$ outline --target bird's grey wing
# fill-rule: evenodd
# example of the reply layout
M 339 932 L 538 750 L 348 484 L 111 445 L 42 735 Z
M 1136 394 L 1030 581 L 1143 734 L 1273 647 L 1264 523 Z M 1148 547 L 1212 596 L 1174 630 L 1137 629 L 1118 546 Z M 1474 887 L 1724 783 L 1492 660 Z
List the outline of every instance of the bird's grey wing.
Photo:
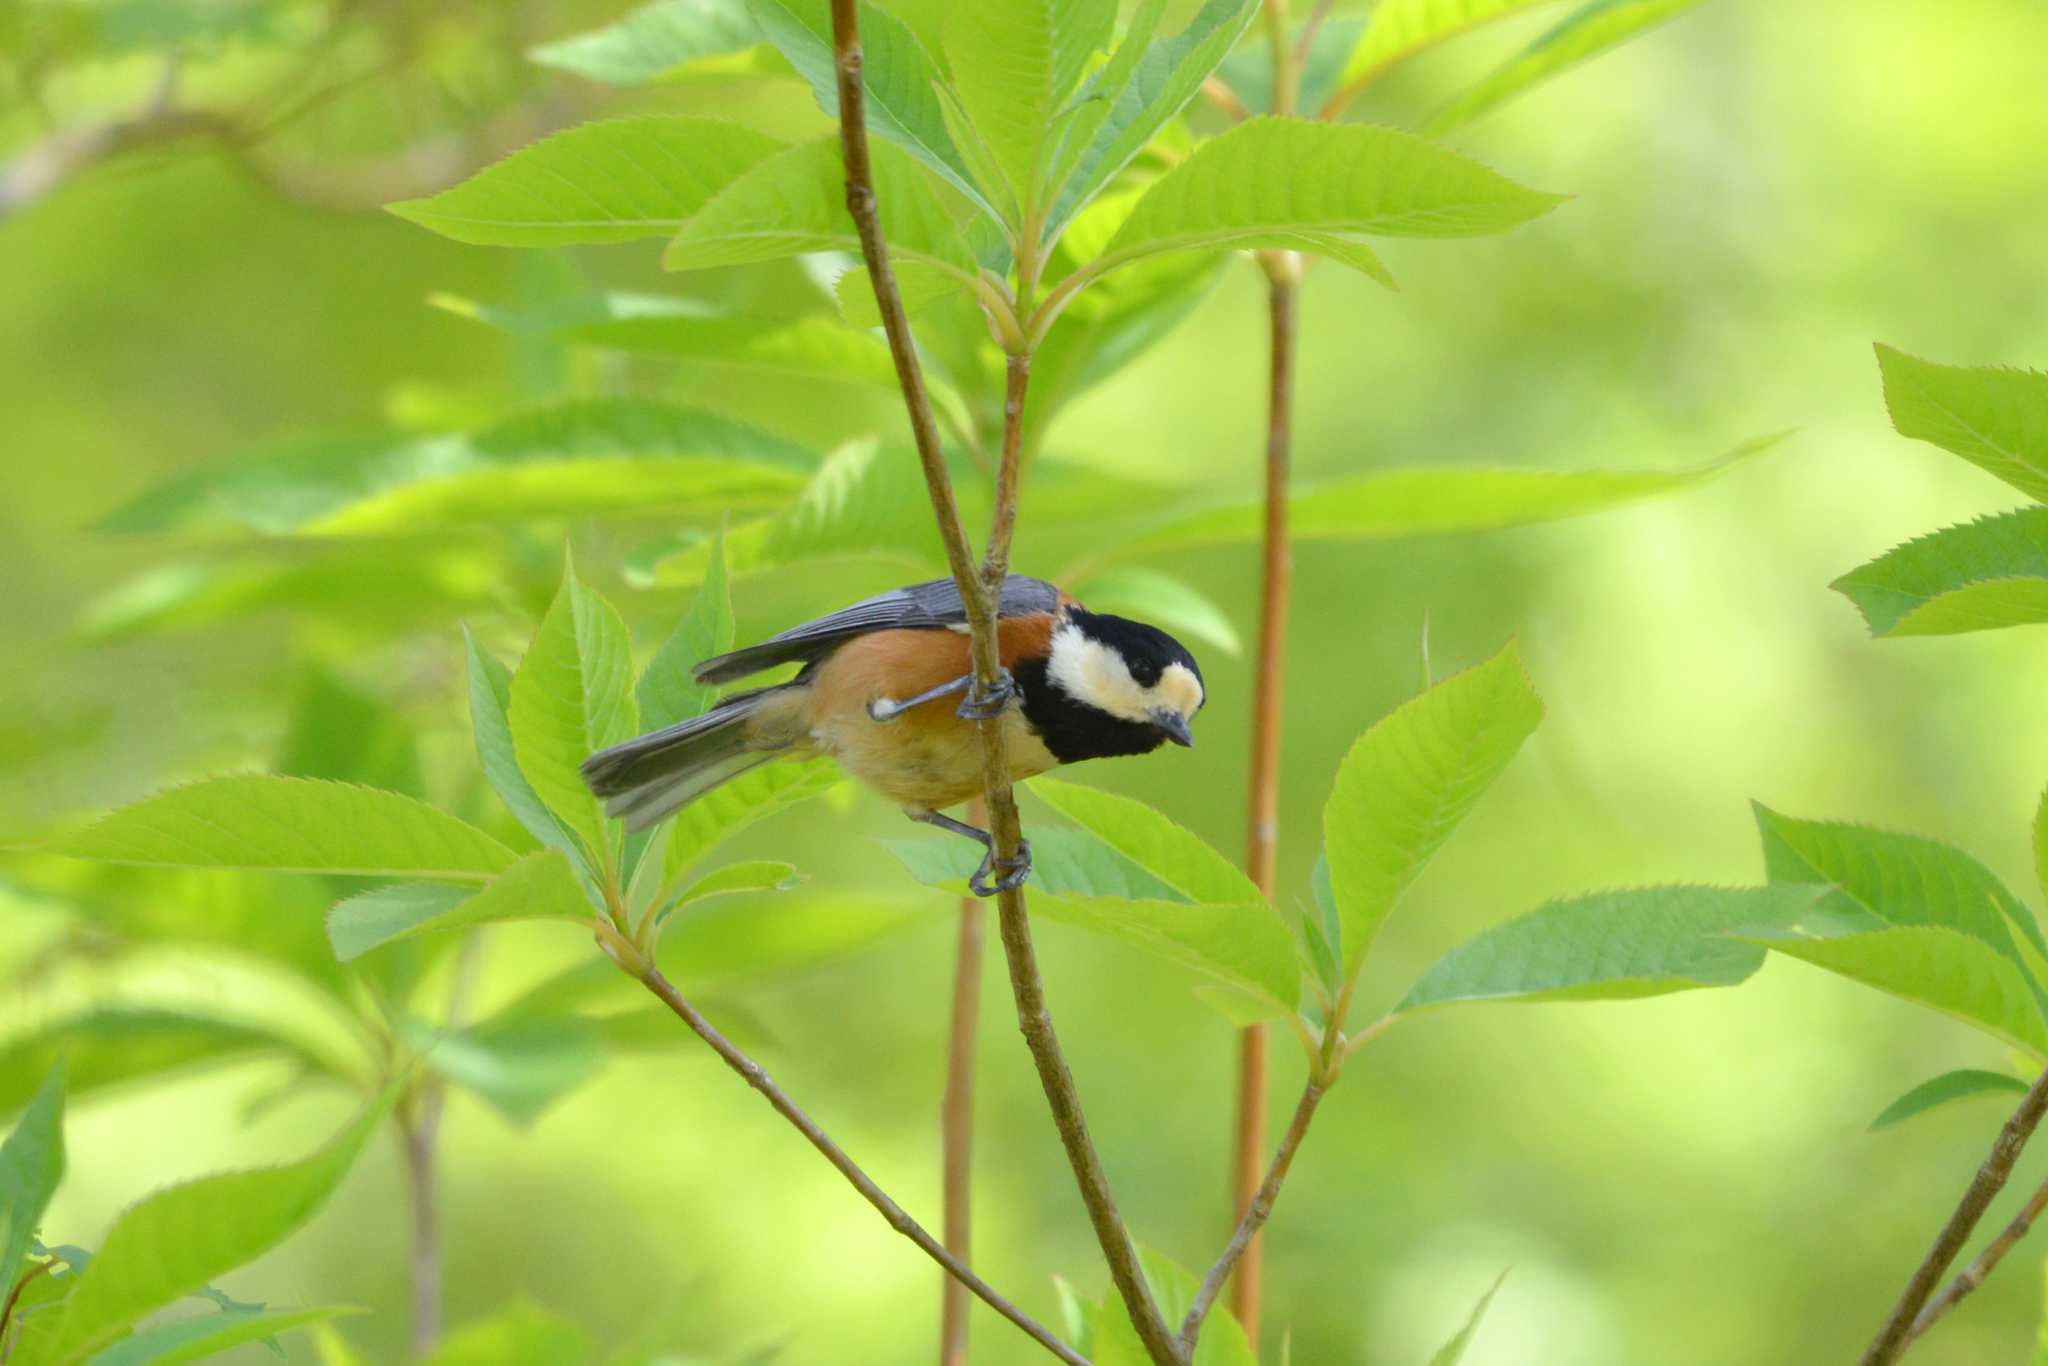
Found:
M 693 672 L 700 682 L 723 683 L 784 663 L 820 659 L 847 639 L 876 631 L 896 629 L 941 629 L 965 624 L 966 615 L 958 587 L 951 578 L 917 584 L 872 597 L 815 620 L 786 630 L 764 641 L 702 662 Z M 1000 616 L 1007 617 L 1059 610 L 1060 594 L 1054 586 L 1042 580 L 1015 575 L 1006 578 L 1000 601 Z

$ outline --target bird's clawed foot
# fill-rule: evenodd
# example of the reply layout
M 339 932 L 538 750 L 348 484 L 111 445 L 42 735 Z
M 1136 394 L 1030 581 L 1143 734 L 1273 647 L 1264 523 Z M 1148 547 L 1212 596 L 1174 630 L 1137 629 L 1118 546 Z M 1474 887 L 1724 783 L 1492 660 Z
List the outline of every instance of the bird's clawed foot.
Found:
M 975 896 L 986 899 L 1021 886 L 1030 878 L 1033 867 L 1032 851 L 1028 840 L 1020 840 L 1017 857 L 1013 860 L 999 859 L 995 854 L 992 843 L 981 864 L 969 881 L 969 887 Z M 985 880 L 991 872 L 999 872 L 1003 875 L 992 885 Z
M 959 705 L 956 713 L 961 719 L 977 722 L 995 719 L 1003 714 L 1017 695 L 1017 687 L 1013 675 L 1005 668 L 999 668 L 996 676 L 984 690 L 981 686 L 978 678 L 972 678 L 966 696 Z

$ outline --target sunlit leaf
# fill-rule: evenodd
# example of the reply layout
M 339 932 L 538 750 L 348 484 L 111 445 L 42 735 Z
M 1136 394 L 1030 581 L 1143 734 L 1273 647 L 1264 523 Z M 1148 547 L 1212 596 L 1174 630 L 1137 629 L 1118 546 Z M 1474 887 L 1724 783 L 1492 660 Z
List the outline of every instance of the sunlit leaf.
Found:
M 1855 604 L 1875 636 L 1948 634 L 2048 622 L 2048 507 L 2035 506 L 1951 527 L 1906 543 L 1836 580 L 1832 586 Z
M 342 1305 L 292 1310 L 232 1310 L 197 1315 L 150 1325 L 93 1356 L 87 1366 L 174 1366 L 209 1359 L 238 1346 L 269 1341 L 285 1333 L 363 1311 Z
M 1478 26 L 1498 20 L 1549 0 L 1383 0 L 1375 6 L 1366 33 L 1344 66 L 1340 79 L 1346 86 L 1372 80 L 1392 65 Z
M 332 1073 L 333 1067 L 298 1040 L 259 1025 L 176 1009 L 138 1006 L 104 1006 L 17 1034 L 0 1044 L 0 1114 L 20 1107 L 60 1062 L 66 1073 L 66 1089 L 73 1098 L 134 1080 L 161 1078 L 203 1064 L 240 1061 L 263 1054 L 281 1055 L 310 1071 Z
M 1345 973 L 1354 975 L 1393 905 L 1534 731 L 1543 709 L 1512 643 L 1487 662 L 1448 679 L 1406 703 L 1364 733 L 1342 761 L 1323 815 L 1325 851 L 1341 922 Z
M 1073 589 L 1075 596 L 1090 604 L 1091 610 L 1109 612 L 1149 622 L 1189 639 L 1212 644 L 1229 656 L 1239 656 L 1243 647 L 1234 626 L 1219 606 L 1211 599 L 1183 581 L 1156 571 L 1132 568 L 1101 571 Z
M 49 1203 L 62 1180 L 65 1168 L 65 1147 L 62 1133 L 66 1071 L 61 1063 L 46 1070 L 20 1118 L 0 1146 L 0 1279 L 11 1291 Z
M 1504 1269 L 1492 1285 L 1478 1301 L 1462 1327 L 1431 1359 L 1430 1366 L 1458 1366 L 1499 1290 L 1504 1282 L 1508 1273 Z
M 663 861 L 664 881 L 669 883 L 727 839 L 760 820 L 823 793 L 842 781 L 836 766 L 826 761 L 784 759 L 768 762 L 692 800 L 672 818 L 672 830 Z
M 464 930 L 499 921 L 531 919 L 587 920 L 595 912 L 566 856 L 557 850 L 546 850 L 525 856 L 479 891 L 444 884 L 404 883 L 373 890 L 336 903 L 327 917 L 327 931 L 337 957 L 347 962 L 383 945 L 433 934 Z
M 734 0 L 654 0 L 599 28 L 534 47 L 527 54 L 532 61 L 611 85 L 639 85 L 678 75 L 705 58 L 723 57 L 754 47 L 763 41 L 760 28 Z
M 715 537 L 708 552 L 706 573 L 692 606 L 644 669 L 636 689 L 642 727 L 652 731 L 701 715 L 714 704 L 720 689 L 698 682 L 691 671 L 698 664 L 734 648 L 735 628 L 722 537 Z
M 606 847 L 608 826 L 601 805 L 581 777 L 580 764 L 592 754 L 631 738 L 636 728 L 636 707 L 632 694 L 633 664 L 627 629 L 613 606 L 578 580 L 571 565 L 566 564 L 561 588 L 513 677 L 508 714 L 518 766 L 549 808 L 580 836 L 593 856 Z
M 896 376 L 886 344 L 878 338 L 823 317 L 783 319 L 725 316 L 644 315 L 578 323 L 558 334 L 566 341 L 632 352 L 674 356 L 714 366 L 815 379 L 824 378 L 895 388 Z
M 1764 963 L 1764 951 L 1753 943 L 1726 937 L 1725 931 L 1790 922 L 1814 903 L 1820 889 L 1789 884 L 1759 888 L 1668 886 L 1605 892 L 1552 902 L 1479 934 L 1440 959 L 1423 974 L 1396 1009 L 1403 1012 L 1466 1001 L 1568 1001 L 1625 1000 L 1699 988 L 1733 986 L 1749 979 Z
M 513 674 L 501 661 L 481 647 L 465 626 L 468 692 L 474 741 L 481 767 L 493 790 L 525 828 L 544 844 L 580 860 L 584 857 L 578 841 L 534 790 L 518 766 L 508 715 Z
M 2029 1089 L 2027 1082 L 2010 1074 L 1976 1069 L 1959 1069 L 1941 1074 L 1912 1088 L 1892 1103 L 1871 1122 L 1870 1129 L 1875 1131 L 1890 1127 L 1939 1107 L 1970 1098 L 2002 1094 L 2023 1093 Z
M 438 195 L 391 204 L 388 211 L 459 241 L 487 245 L 530 246 L 621 242 L 673 235 L 731 181 L 785 149 L 782 142 L 740 125 L 712 118 L 654 115 L 585 123 L 531 145 Z
M 368 1108 L 323 1149 L 297 1164 L 203 1178 L 152 1194 L 127 1210 L 114 1224 L 65 1307 L 45 1351 L 46 1366 L 72 1366 L 112 1342 L 134 1322 L 279 1244 L 313 1217 L 339 1186 L 388 1109 L 389 1096 Z
M 1034 779 L 1027 790 L 1189 901 L 1228 904 L 1263 901 L 1259 890 L 1234 863 L 1191 832 L 1139 800 L 1097 789 L 1047 778 Z
M 579 1366 L 591 1359 L 593 1349 L 588 1337 L 578 1326 L 532 1304 L 520 1302 L 484 1320 L 469 1324 L 453 1332 L 438 1348 L 421 1362 L 421 1366 Z
M 712 898 L 739 894 L 787 890 L 803 881 L 794 865 L 781 861 L 761 860 L 729 864 L 702 876 L 679 893 L 676 900 L 680 907 Z
M 2048 501 L 2048 373 L 1996 367 L 1965 368 L 1932 364 L 1880 344 L 1876 349 L 1893 424 L 1903 436 L 1929 442 L 1962 457 L 2038 501 Z
M 516 855 L 488 834 L 411 797 L 338 783 L 267 775 L 244 775 L 205 780 L 168 790 L 113 812 L 83 830 L 50 843 L 51 852 L 112 863 L 175 867 L 202 867 L 481 882 L 508 868 Z
M 1698 6 L 1702 0 L 1592 0 L 1562 21 L 1431 118 L 1424 131 L 1439 138 L 1577 64 L 1590 59 Z
M 1016 0 L 998 5 L 953 8 L 946 18 L 943 40 L 955 90 L 975 130 L 985 144 L 1018 205 L 1037 202 L 1047 141 L 1056 134 L 1060 111 L 1092 54 L 1110 40 L 1117 18 L 1116 0 Z
M 1091 833 L 1079 828 L 1035 828 L 1031 836 L 1034 866 L 1031 887 L 1046 894 L 1070 898 L 1171 902 L 1192 906 L 1192 900 Z M 886 839 L 881 842 L 924 885 L 964 891 L 967 878 L 978 868 L 984 853 L 977 844 L 954 836 Z
M 603 1053 L 595 1030 L 579 1021 L 559 1019 L 510 1019 L 448 1031 L 437 1031 L 421 1026 L 408 1031 L 408 1040 L 435 1072 L 479 1096 L 515 1125 L 530 1126 L 552 1105 L 593 1078 L 603 1066 Z

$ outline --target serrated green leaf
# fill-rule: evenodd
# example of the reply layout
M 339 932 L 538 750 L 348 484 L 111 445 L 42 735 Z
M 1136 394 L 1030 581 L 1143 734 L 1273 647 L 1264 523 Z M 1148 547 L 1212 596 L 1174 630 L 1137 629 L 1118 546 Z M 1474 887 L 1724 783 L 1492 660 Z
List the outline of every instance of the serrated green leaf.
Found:
M 434 1072 L 476 1094 L 516 1126 L 530 1126 L 552 1105 L 593 1078 L 603 1066 L 603 1053 L 595 1030 L 581 1021 L 562 1019 L 511 1019 L 492 1021 L 453 1031 L 437 1031 L 421 1026 L 408 1031 L 408 1041 Z
M 792 147 L 766 159 L 732 181 L 683 222 L 662 256 L 668 270 L 693 270 L 766 261 L 810 252 L 860 250 L 854 224 L 845 207 L 845 177 L 838 138 L 826 137 Z M 906 155 L 885 144 L 871 147 L 871 168 L 879 218 L 891 252 L 972 283 L 979 265 L 925 173 Z
M 1961 1100 L 1989 1095 L 2023 1093 L 2029 1089 L 2028 1083 L 2010 1074 L 1976 1069 L 1958 1069 L 1941 1074 L 1912 1088 L 1892 1103 L 1872 1121 L 1870 1128 L 1873 1132 L 1896 1125 L 1933 1109 Z
M 478 891 L 416 882 L 376 889 L 339 902 L 331 910 L 326 923 L 336 957 L 348 962 L 381 945 L 508 920 L 543 919 L 586 920 L 596 913 L 567 857 L 557 850 L 546 850 L 527 855 Z
M 1627 1000 L 1693 989 L 1739 985 L 1760 969 L 1765 954 L 1756 944 L 1725 937 L 1725 931 L 1792 922 L 1821 895 L 1817 888 L 1787 884 L 1760 888 L 1673 886 L 1619 890 L 1554 901 L 1482 933 L 1442 957 L 1422 975 L 1396 1009 L 1404 1013 L 1458 1002 Z
M 993 215 L 995 211 L 975 182 L 948 131 L 940 89 L 945 81 L 940 70 L 910 29 L 883 9 L 860 2 L 857 17 L 863 55 L 862 74 L 869 131 L 903 149 Z M 835 121 L 838 117 L 837 81 L 830 14 L 826 0 L 749 0 L 748 7 L 765 34 L 811 86 L 820 108 Z M 886 213 L 887 195 L 878 195 Z
M 1091 610 L 1111 612 L 1156 624 L 1186 638 L 1212 644 L 1233 659 L 1242 653 L 1242 644 L 1235 628 L 1219 606 L 1210 598 L 1183 581 L 1155 570 L 1131 568 L 1099 572 L 1074 589 L 1075 596 L 1091 605 Z
M 1079 80 L 1090 56 L 1109 41 L 1117 19 L 1115 0 L 1018 0 L 1000 5 L 952 8 L 946 19 L 943 40 L 955 90 L 975 130 L 992 154 L 997 169 L 1019 205 L 1034 206 L 1038 201 L 1048 139 L 1054 135 L 1062 107 Z
M 40 1082 L 61 1064 L 66 1074 L 66 1088 L 72 1099 L 133 1080 L 159 1078 L 199 1064 L 238 1061 L 263 1053 L 281 1054 L 310 1071 L 334 1075 L 335 1067 L 294 1038 L 256 1024 L 174 1009 L 136 1006 L 106 1006 L 63 1018 L 11 1037 L 0 1048 L 0 1113 L 9 1113 L 27 1101 Z
M 1323 814 L 1325 850 L 1341 922 L 1346 976 L 1354 976 L 1393 905 L 1537 727 L 1543 706 L 1530 684 L 1512 642 L 1489 661 L 1450 678 L 1402 705 L 1363 734 L 1343 760 Z
M 1995 367 L 1952 367 L 1926 362 L 1881 344 L 1876 349 L 1892 423 L 1902 435 L 1934 444 L 1963 458 L 2038 501 L 2048 501 L 2048 372 Z
M 1111 1296 L 1096 1308 L 1093 1316 L 1094 1366 L 1149 1366 L 1153 1359 L 1139 1338 L 1121 1299 Z M 1224 1305 L 1212 1308 L 1192 1357 L 1191 1366 L 1258 1366 L 1257 1358 L 1242 1328 Z M 1151 1249 L 1140 1248 L 1141 1267 L 1164 1320 L 1170 1325 L 1180 1324 L 1198 1289 L 1199 1282 L 1191 1272 Z
M 1369 236 L 1448 237 L 1502 232 L 1551 210 L 1562 198 L 1528 190 L 1453 152 L 1408 134 L 1378 127 L 1263 117 L 1246 121 L 1211 140 L 1148 188 L 1095 267 L 1102 270 L 1164 252 L 1277 246 L 1331 255 L 1384 277 L 1363 241 Z
M 512 680 L 508 716 L 519 768 L 551 810 L 582 839 L 594 858 L 607 847 L 607 823 L 601 805 L 581 778 L 580 765 L 590 755 L 632 737 L 636 727 L 636 709 L 632 694 L 633 663 L 627 629 L 613 606 L 577 580 L 573 567 L 566 565 L 561 588 Z
M 718 367 L 808 378 L 820 377 L 893 388 L 897 379 L 886 344 L 876 337 L 821 317 L 776 319 L 735 316 L 643 315 L 577 323 L 558 333 L 565 341 L 631 352 L 675 356 Z
M 1591 0 L 1432 117 L 1424 129 L 1429 136 L 1441 137 L 1571 67 L 1611 49 L 1698 6 L 1703 0 Z
M 0 1141 L 0 1280 L 11 1291 L 50 1201 L 61 1182 L 65 1168 L 65 1149 L 62 1131 L 66 1080 L 62 1062 L 46 1071 L 26 1109 L 4 1141 Z
M 1764 947 L 1957 1018 L 2030 1053 L 2036 1059 L 2048 1058 L 2048 1027 L 2044 1027 L 2034 985 L 2016 963 L 1968 934 L 1933 924 L 1843 932 L 1839 923 L 1818 914 L 1813 923 L 1748 936 Z
M 1135 798 L 1042 777 L 1031 782 L 1029 792 L 1189 901 L 1226 904 L 1263 901 L 1260 891 L 1234 863 L 1184 827 Z
M 540 798 L 518 766 L 508 715 L 511 695 L 512 673 L 501 661 L 481 647 L 465 625 L 468 689 L 474 743 L 486 780 L 519 822 L 542 843 L 580 861 L 586 858 L 576 838 Z
M 370 1106 L 323 1149 L 297 1164 L 209 1177 L 159 1191 L 128 1209 L 115 1223 L 66 1304 L 45 1354 L 46 1366 L 72 1366 L 111 1343 L 138 1320 L 277 1245 L 311 1219 L 338 1188 L 390 1106 L 389 1094 Z
M 835 765 L 823 760 L 808 761 L 784 758 L 764 764 L 693 800 L 673 817 L 673 828 L 663 860 L 664 883 L 670 883 L 725 840 L 762 819 L 829 790 L 842 779 Z
M 201 781 L 168 790 L 112 812 L 84 830 L 49 843 L 51 853 L 111 863 L 171 867 L 197 867 L 482 882 L 509 867 L 516 855 L 488 834 L 411 797 L 333 782 L 266 775 L 243 775 Z
M 1499 20 L 1549 0 L 1382 0 L 1374 8 L 1368 29 L 1344 66 L 1340 79 L 1345 87 L 1368 82 L 1392 66 L 1420 52 L 1488 22 Z
M 673 235 L 731 182 L 785 149 L 784 143 L 738 124 L 707 118 L 655 115 L 585 123 L 529 146 L 438 195 L 391 204 L 388 211 L 456 240 L 481 245 L 532 246 L 622 242 Z
M 707 58 L 725 57 L 759 45 L 764 39 L 754 19 L 732 0 L 656 0 L 632 10 L 609 25 L 534 47 L 527 53 L 531 61 L 607 84 L 627 86 L 649 83 L 678 75 Z
M 651 731 L 702 715 L 717 700 L 719 688 L 698 682 L 691 671 L 699 663 L 733 649 L 735 625 L 729 589 L 722 533 L 714 537 L 708 552 L 706 573 L 692 606 L 643 671 L 636 689 L 642 726 Z
M 1033 831 L 1033 887 L 1047 895 L 1081 899 L 1171 902 L 1192 906 L 1191 899 L 1086 830 L 1055 827 Z M 982 861 L 982 851 L 977 844 L 957 837 L 913 837 L 880 841 L 922 884 L 959 891 Z
M 214 1357 L 234 1347 L 269 1340 L 287 1332 L 364 1311 L 346 1306 L 327 1306 L 293 1310 L 231 1310 L 187 1317 L 169 1322 L 153 1324 L 92 1357 L 87 1366 L 177 1366 Z
M 1290 533 L 1297 540 L 1369 540 L 1483 531 L 1563 519 L 1681 490 L 1709 481 L 1783 439 L 1783 433 L 1751 440 L 1712 464 L 1676 471 L 1570 471 L 1454 466 L 1381 471 L 1294 493 L 1289 498 Z M 1250 499 L 1171 514 L 1131 537 L 1114 552 L 1119 556 L 1207 545 L 1256 541 L 1263 532 L 1263 505 Z
M 1258 0 L 1205 0 L 1182 31 L 1170 39 L 1156 38 L 1167 0 L 1143 0 L 1110 60 L 1080 92 L 1078 113 L 1063 134 L 1049 181 L 1057 190 L 1046 239 L 1055 240 L 1078 211 L 1104 189 L 1193 98 L 1258 12 Z
M 1463 1326 L 1431 1359 L 1430 1366 L 1458 1366 L 1506 1277 L 1508 1272 L 1503 1270 L 1492 1285 L 1475 1305 Z
M 676 901 L 679 908 L 720 896 L 788 890 L 802 880 L 794 865 L 782 861 L 760 860 L 730 864 L 703 875 L 677 895 Z
M 593 1349 L 588 1337 L 578 1326 L 532 1304 L 520 1302 L 486 1319 L 466 1325 L 452 1334 L 420 1366 L 581 1366 L 591 1360 Z
M 1905 543 L 1835 581 L 1831 586 L 1855 603 L 1874 636 L 1952 634 L 2048 621 L 2048 508 L 2038 505 L 1956 526 Z

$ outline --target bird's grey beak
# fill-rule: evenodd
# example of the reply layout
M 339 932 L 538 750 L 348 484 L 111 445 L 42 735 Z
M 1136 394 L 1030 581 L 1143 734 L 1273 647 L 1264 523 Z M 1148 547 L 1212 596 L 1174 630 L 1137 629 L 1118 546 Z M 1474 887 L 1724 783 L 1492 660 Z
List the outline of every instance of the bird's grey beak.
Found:
M 1151 713 L 1152 724 L 1177 745 L 1192 748 L 1194 743 L 1187 718 L 1175 711 L 1161 708 Z

